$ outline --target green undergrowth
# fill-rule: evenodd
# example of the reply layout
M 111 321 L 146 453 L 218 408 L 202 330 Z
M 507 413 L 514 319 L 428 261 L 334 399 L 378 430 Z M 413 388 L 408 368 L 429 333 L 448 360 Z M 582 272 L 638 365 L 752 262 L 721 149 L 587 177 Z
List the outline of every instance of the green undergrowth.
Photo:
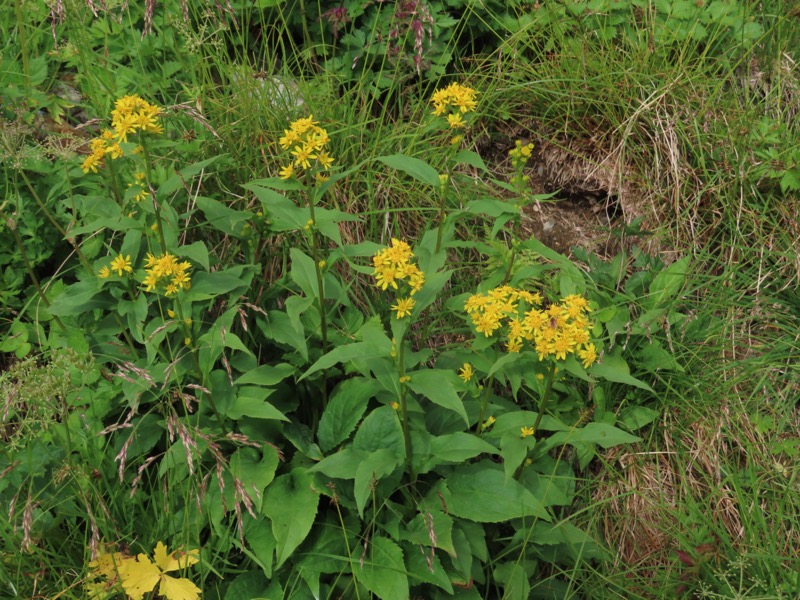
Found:
M 0 163 L 5 177 L 0 213 L 0 506 L 0 596 L 15 598 L 544 598 L 796 598 L 798 329 L 797 130 L 796 15 L 779 1 L 760 7 L 738 2 L 591 2 L 551 4 L 406 1 L 391 3 L 162 3 L 148 16 L 144 6 L 113 4 L 95 14 L 82 2 L 64 2 L 62 15 L 34 2 L 0 12 Z M 558 208 L 563 196 L 585 189 L 617 207 L 603 234 L 617 240 L 603 257 L 579 247 L 561 255 L 525 233 L 531 206 Z M 556 192 L 533 193 L 535 181 Z

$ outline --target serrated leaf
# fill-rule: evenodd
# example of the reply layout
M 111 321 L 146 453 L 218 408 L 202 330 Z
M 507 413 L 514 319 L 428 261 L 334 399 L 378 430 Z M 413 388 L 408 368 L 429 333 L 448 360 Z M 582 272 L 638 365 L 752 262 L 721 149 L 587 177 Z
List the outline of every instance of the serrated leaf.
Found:
M 352 570 L 357 580 L 378 597 L 382 600 L 409 600 L 409 586 L 401 548 L 394 542 L 384 537 L 377 536 L 369 540 L 365 556 L 361 557 L 355 552 L 351 560 Z
M 372 379 L 359 377 L 346 380 L 337 385 L 332 394 L 320 420 L 317 435 L 321 449 L 326 452 L 344 441 L 361 419 L 367 407 L 368 402 L 381 388 L 378 382 Z
M 464 405 L 457 392 L 457 375 L 453 371 L 437 369 L 427 369 L 408 373 L 411 379 L 407 384 L 414 392 L 423 396 L 438 405 L 453 411 L 463 418 L 465 424 L 469 423 Z
M 391 406 L 384 406 L 371 412 L 359 428 L 353 440 L 353 450 L 370 453 L 380 449 L 387 449 L 393 452 L 395 456 L 401 459 L 405 456 L 405 445 L 401 425 L 396 411 Z
M 384 448 L 372 452 L 357 465 L 354 483 L 354 495 L 359 514 L 363 520 L 364 511 L 374 483 L 392 474 L 400 463 L 400 459 L 392 449 Z

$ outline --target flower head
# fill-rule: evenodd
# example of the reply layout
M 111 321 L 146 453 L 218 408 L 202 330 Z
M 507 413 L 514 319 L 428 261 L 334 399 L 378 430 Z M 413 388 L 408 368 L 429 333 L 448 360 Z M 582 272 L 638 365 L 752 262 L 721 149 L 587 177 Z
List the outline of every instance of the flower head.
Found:
M 123 257 L 120 253 L 116 258 L 112 260 L 110 267 L 111 271 L 116 271 L 119 276 L 121 276 L 125 273 L 132 273 L 133 270 L 130 255 Z
M 279 176 L 283 179 L 288 179 L 297 174 L 297 170 L 315 170 L 319 168 L 324 171 L 328 171 L 334 163 L 334 158 L 328 153 L 327 149 L 330 139 L 326 130 L 319 126 L 311 114 L 309 117 L 299 119 L 291 123 L 289 129 L 284 130 L 284 134 L 279 140 L 279 144 L 283 150 L 289 150 L 292 157 L 292 162 L 281 169 Z
M 471 363 L 464 362 L 463 367 L 459 371 L 458 376 L 465 382 L 470 381 L 474 375 L 474 373 Z
M 400 319 L 410 315 L 413 308 L 415 304 L 415 300 L 412 298 L 405 298 L 397 301 L 397 303 L 391 307 L 396 313 L 396 317 Z

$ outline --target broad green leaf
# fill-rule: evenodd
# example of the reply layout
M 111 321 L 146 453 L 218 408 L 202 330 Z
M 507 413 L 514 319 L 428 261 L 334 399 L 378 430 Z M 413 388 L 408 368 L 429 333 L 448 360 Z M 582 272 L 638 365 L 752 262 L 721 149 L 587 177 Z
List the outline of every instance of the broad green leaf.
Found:
M 235 210 L 217 200 L 201 196 L 196 197 L 197 206 L 203 213 L 209 225 L 217 230 L 234 237 L 241 238 L 244 232 L 244 225 L 249 222 L 252 216 L 249 212 Z
M 459 432 L 451 434 L 435 437 L 431 441 L 430 451 L 432 455 L 444 461 L 453 462 L 462 462 L 475 457 L 482 453 L 493 454 L 498 454 L 497 448 L 475 435 L 463 432 Z
M 250 520 L 245 530 L 245 538 L 249 547 L 251 548 L 254 560 L 262 570 L 266 577 L 271 578 L 272 576 L 273 559 L 276 546 L 276 541 L 269 523 L 264 519 Z
M 274 390 L 258 387 L 240 387 L 238 391 L 236 398 L 224 411 L 224 415 L 231 419 L 238 420 L 244 417 L 289 421 L 289 419 L 278 409 L 265 400 Z
M 271 521 L 273 534 L 276 541 L 276 569 L 281 566 L 307 536 L 316 517 L 319 495 L 310 487 L 314 476 L 302 468 L 296 468 L 292 472 L 276 478 L 265 492 L 262 511 Z
M 658 418 L 660 414 L 658 411 L 642 406 L 633 406 L 627 409 L 623 409 L 617 417 L 620 422 L 631 431 L 635 431 L 650 424 Z
M 265 446 L 260 449 L 246 447 L 238 449 L 230 458 L 230 470 L 233 475 L 245 483 L 245 490 L 254 502 L 256 511 L 260 511 L 264 490 L 273 480 L 279 461 L 278 451 L 269 446 Z
M 81 314 L 96 308 L 110 308 L 118 302 L 106 294 L 101 294 L 102 280 L 91 278 L 68 286 L 57 296 L 52 301 L 48 311 L 53 315 L 60 316 L 69 316 Z
M 558 434 L 568 436 L 577 441 L 596 444 L 605 449 L 619 445 L 640 442 L 641 438 L 628 433 L 606 423 L 590 423 L 574 432 Z
M 173 175 L 161 184 L 157 192 L 157 197 L 164 199 L 164 197 L 172 193 L 185 185 L 188 181 L 207 167 L 227 155 L 223 154 L 201 161 L 192 164 L 180 170 L 180 174 Z
M 462 417 L 465 423 L 469 423 L 463 403 L 456 390 L 458 386 L 458 375 L 453 371 L 437 369 L 427 369 L 408 373 L 411 379 L 407 384 L 414 392 L 423 396 L 438 405 L 454 411 Z
M 637 359 L 638 363 L 651 372 L 666 371 L 671 370 L 681 372 L 685 371 L 671 352 L 667 351 L 657 339 L 653 339 L 650 344 L 641 349 L 637 354 Z
M 366 417 L 356 433 L 353 442 L 353 449 L 359 451 L 370 453 L 380 449 L 390 449 L 399 460 L 405 456 L 405 445 L 401 425 L 396 411 L 390 406 L 384 406 L 373 411 Z
M 456 155 L 454 160 L 456 164 L 466 164 L 474 167 L 484 172 L 488 172 L 488 169 L 480 155 L 473 151 L 462 149 Z
M 439 548 L 444 550 L 454 558 L 457 554 L 452 538 L 453 526 L 453 519 L 441 510 L 425 510 L 414 517 L 401 532 L 401 539 L 422 546 Z
M 592 366 L 590 371 L 593 376 L 603 378 L 614 382 L 628 384 L 654 393 L 651 387 L 644 382 L 630 375 L 630 370 L 628 364 L 621 356 L 617 346 L 611 353 L 607 353 L 601 362 Z
M 201 240 L 188 245 L 179 247 L 176 251 L 175 254 L 180 257 L 185 257 L 190 259 L 202 266 L 208 272 L 210 268 L 208 252 L 206 245 Z
M 648 304 L 655 307 L 674 298 L 683 286 L 688 274 L 690 256 L 686 256 L 673 263 L 657 274 L 650 285 L 649 290 Z
M 234 381 L 236 385 L 252 384 L 266 386 L 273 386 L 295 373 L 295 367 L 287 363 L 280 363 L 274 366 L 266 364 L 255 368 L 242 375 Z
M 523 517 L 530 516 L 549 521 L 550 517 L 542 503 L 514 479 L 506 480 L 502 466 L 487 460 L 457 468 L 445 479 L 449 493 L 444 496 L 450 514 L 479 523 L 501 522 Z
M 535 564 L 531 561 L 512 561 L 505 562 L 495 567 L 494 572 L 495 580 L 503 585 L 503 600 L 528 600 L 530 593 L 530 585 L 528 577 L 528 573 L 534 570 Z
M 320 472 L 330 477 L 340 479 L 354 479 L 358 466 L 366 457 L 369 453 L 351 448 L 346 448 L 338 452 L 323 459 L 315 465 L 310 468 L 308 472 Z
M 320 420 L 317 435 L 321 449 L 326 452 L 345 440 L 361 419 L 367 407 L 368 402 L 381 388 L 378 382 L 372 379 L 356 377 L 344 381 L 337 385 L 331 395 Z
M 187 298 L 192 301 L 207 300 L 223 295 L 238 289 L 242 291 L 246 290 L 252 278 L 252 272 L 242 267 L 234 267 L 224 271 L 208 272 L 200 272 L 192 275 L 191 282 L 191 287 L 187 293 Z
M 306 362 L 308 359 L 308 351 L 304 332 L 301 326 L 298 328 L 293 320 L 283 311 L 272 310 L 268 312 L 266 317 L 258 316 L 256 319 L 257 326 L 268 340 L 273 340 L 279 344 L 284 344 L 296 350 L 303 358 Z
M 381 448 L 370 453 L 358 466 L 356 470 L 354 485 L 354 494 L 359 514 L 363 520 L 364 511 L 374 483 L 392 474 L 400 463 L 402 461 L 393 450 L 388 448 Z
M 387 156 L 381 156 L 377 159 L 390 167 L 404 172 L 420 182 L 437 187 L 440 185 L 439 172 L 427 163 L 419 159 L 399 154 Z
M 316 268 L 313 259 L 305 254 L 300 250 L 296 248 L 290 248 L 290 254 L 291 264 L 290 277 L 300 288 L 307 297 L 316 299 L 319 295 L 319 287 L 317 279 Z
M 419 551 L 415 552 L 409 552 L 407 560 L 407 566 L 408 576 L 421 582 L 430 583 L 446 591 L 452 595 L 453 589 L 450 579 L 433 550 L 425 550 L 424 553 Z
M 366 554 L 362 559 L 358 553 L 354 553 L 351 559 L 351 567 L 356 579 L 381 600 L 409 600 L 409 586 L 401 548 L 395 543 L 387 538 L 375 535 L 367 544 Z
M 385 357 L 390 355 L 391 351 L 391 343 L 384 337 L 386 343 L 376 343 L 372 341 L 358 342 L 339 346 L 320 358 L 300 377 L 299 381 L 320 370 L 329 368 L 338 363 L 346 363 L 353 360 Z

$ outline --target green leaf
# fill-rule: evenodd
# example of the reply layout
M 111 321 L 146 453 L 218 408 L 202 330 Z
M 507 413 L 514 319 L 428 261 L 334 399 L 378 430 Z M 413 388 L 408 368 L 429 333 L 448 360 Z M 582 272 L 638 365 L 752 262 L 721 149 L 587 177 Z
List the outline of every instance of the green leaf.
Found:
M 323 473 L 329 477 L 339 479 L 354 479 L 358 466 L 367 456 L 367 452 L 358 451 L 351 448 L 346 448 L 338 452 L 323 459 L 315 465 L 310 468 L 309 472 L 319 472 Z
M 245 483 L 245 490 L 251 498 L 255 505 L 255 510 L 260 511 L 264 490 L 273 480 L 279 461 L 278 453 L 273 447 L 266 446 L 259 449 L 246 447 L 238 449 L 230 458 L 230 473 Z
M 457 374 L 453 371 L 437 369 L 427 369 L 408 373 L 411 378 L 407 384 L 414 392 L 423 396 L 438 405 L 454 411 L 461 416 L 467 425 L 469 421 L 463 403 L 456 390 L 458 386 Z
M 272 570 L 273 558 L 276 546 L 276 541 L 269 524 L 264 518 L 257 520 L 250 520 L 245 530 L 245 538 L 252 551 L 252 557 L 261 569 L 266 577 L 272 578 Z
M 180 170 L 179 174 L 172 175 L 165 182 L 161 184 L 156 194 L 161 199 L 186 185 L 186 182 L 198 174 L 204 169 L 227 155 L 223 154 L 201 161 L 192 164 Z
M 451 595 L 453 594 L 453 587 L 450 578 L 442 566 L 436 554 L 432 551 L 426 551 L 424 554 L 418 550 L 417 552 L 410 552 L 407 559 L 407 570 L 410 577 L 424 583 L 430 583 L 446 591 Z
M 208 251 L 205 243 L 198 241 L 188 245 L 179 247 L 175 254 L 180 257 L 185 257 L 190 259 L 199 264 L 207 271 L 210 269 Z
M 440 185 L 439 172 L 427 163 L 419 159 L 400 154 L 395 155 L 378 157 L 377 159 L 388 166 L 406 173 L 415 179 L 423 183 L 437 187 Z
M 533 564 L 529 565 L 523 564 L 527 561 L 514 561 L 500 564 L 494 570 L 494 578 L 504 587 L 503 599 L 514 600 L 528 600 L 530 593 L 530 584 L 528 578 L 528 572 L 532 571 Z
M 409 586 L 401 548 L 395 543 L 387 538 L 375 535 L 368 543 L 366 554 L 362 559 L 358 553 L 354 553 L 351 559 L 351 567 L 356 579 L 381 600 L 409 600 Z
M 632 406 L 632 407 L 622 410 L 617 417 L 618 421 L 631 431 L 635 431 L 644 427 L 656 420 L 659 416 L 661 412 L 642 406 Z
M 52 315 L 63 316 L 69 316 L 82 314 L 96 308 L 110 308 L 117 302 L 106 294 L 100 294 L 102 286 L 102 281 L 96 278 L 92 278 L 68 286 L 53 300 L 48 310 Z
M 390 449 L 399 460 L 405 456 L 405 445 L 401 425 L 396 411 L 390 406 L 384 406 L 375 410 L 365 419 L 354 437 L 353 444 L 354 450 L 370 453 L 382 449 Z
M 610 381 L 631 385 L 654 393 L 651 387 L 644 382 L 630 375 L 630 370 L 628 364 L 621 356 L 618 347 L 611 352 L 605 355 L 601 363 L 596 364 L 592 366 L 590 371 L 593 376 L 605 378 Z
M 187 298 L 191 301 L 208 300 L 239 289 L 243 291 L 247 288 L 252 277 L 252 272 L 245 272 L 245 267 L 234 267 L 224 271 L 208 272 L 200 272 L 192 275 L 191 287 L 187 293 Z
M 199 195 L 196 199 L 197 206 L 203 213 L 209 225 L 217 230 L 234 237 L 241 238 L 244 232 L 244 226 L 253 216 L 248 212 L 235 210 L 219 201 Z
M 456 155 L 454 160 L 456 164 L 466 164 L 474 167 L 484 172 L 488 172 L 488 169 L 480 155 L 471 150 L 461 149 Z
M 266 402 L 266 398 L 275 390 L 258 387 L 240 387 L 236 398 L 232 404 L 225 409 L 224 415 L 231 419 L 238 420 L 245 416 L 253 418 L 267 419 L 287 421 L 290 421 L 283 413 L 270 403 Z
M 288 377 L 294 374 L 296 367 L 287 363 L 280 363 L 274 366 L 269 364 L 262 365 L 251 370 L 236 379 L 235 384 L 239 385 L 252 384 L 266 386 L 274 386 Z
M 475 457 L 482 453 L 493 454 L 499 454 L 497 448 L 475 435 L 463 432 L 455 433 L 436 437 L 432 439 L 431 444 L 430 451 L 432 455 L 441 460 L 451 462 L 462 462 Z
M 641 438 L 628 433 L 606 423 L 589 423 L 584 427 L 569 433 L 564 432 L 555 435 L 562 435 L 568 439 L 567 441 L 573 440 L 586 443 L 596 444 L 605 449 L 619 445 L 640 442 Z
M 320 420 L 317 435 L 321 449 L 326 452 L 345 440 L 361 419 L 367 407 L 368 402 L 381 388 L 378 382 L 372 379 L 356 377 L 344 381 L 337 385 L 332 394 Z
M 319 495 L 310 487 L 314 476 L 302 468 L 296 468 L 292 472 L 276 478 L 264 493 L 263 512 L 271 521 L 273 534 L 276 541 L 276 569 L 281 566 L 307 536 L 316 517 Z
M 316 267 L 312 258 L 308 256 L 297 248 L 290 248 L 290 254 L 291 264 L 290 277 L 300 288 L 307 297 L 316 299 L 319 295 L 319 287 L 317 279 Z
M 449 494 L 445 494 L 445 501 L 450 514 L 479 523 L 500 522 L 522 517 L 531 516 L 550 521 L 550 517 L 543 504 L 518 482 L 514 479 L 506 480 L 502 466 L 488 461 L 482 461 L 478 463 L 456 468 L 451 476 L 446 478 L 446 484 Z
M 382 479 L 392 474 L 400 463 L 402 461 L 393 450 L 388 448 L 382 448 L 372 452 L 363 460 L 359 464 L 356 470 L 354 485 L 354 494 L 359 515 L 363 520 L 364 514 L 364 509 L 374 487 L 373 483 Z
M 430 509 L 416 515 L 401 533 L 401 539 L 421 546 L 441 548 L 453 557 L 458 556 L 452 540 L 453 527 L 453 519 L 441 510 Z
M 361 359 L 377 358 L 389 356 L 391 352 L 391 344 L 388 338 L 383 337 L 386 343 L 374 343 L 373 341 L 357 342 L 340 346 L 334 349 L 319 359 L 300 377 L 299 381 L 320 370 L 329 368 L 338 363 L 346 363 L 350 361 Z
M 673 263 L 657 274 L 650 285 L 649 290 L 648 304 L 654 308 L 674 298 L 683 286 L 686 280 L 689 267 L 690 256 L 686 256 Z

